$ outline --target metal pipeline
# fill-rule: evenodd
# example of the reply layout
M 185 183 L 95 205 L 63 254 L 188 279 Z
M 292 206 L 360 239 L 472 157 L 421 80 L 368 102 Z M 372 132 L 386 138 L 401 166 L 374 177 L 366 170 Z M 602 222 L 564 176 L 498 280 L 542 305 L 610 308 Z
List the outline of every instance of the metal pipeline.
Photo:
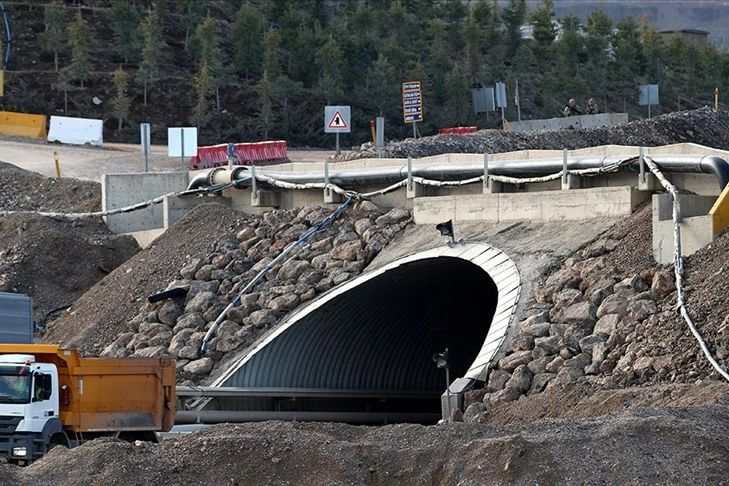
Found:
M 710 174 L 715 176 L 721 189 L 729 182 L 729 163 L 721 157 L 697 155 L 660 155 L 649 155 L 660 169 L 669 172 Z M 391 184 L 408 178 L 408 165 L 357 169 L 329 170 L 329 181 L 340 186 L 382 184 Z M 540 177 L 560 172 L 563 168 L 563 158 L 554 158 L 515 160 L 489 160 L 488 167 L 489 175 L 513 177 Z M 482 176 L 484 172 L 484 162 L 480 161 L 471 163 L 442 163 L 420 164 L 412 167 L 412 176 L 443 181 L 457 180 Z M 636 159 L 623 170 L 638 172 L 640 167 L 637 156 L 624 156 L 570 157 L 567 163 L 567 170 L 576 170 L 595 169 L 612 166 L 631 159 Z M 242 172 L 248 172 L 248 167 L 242 166 L 232 170 L 217 168 L 199 175 L 192 180 L 187 190 L 198 189 L 205 184 L 210 185 L 230 182 L 239 179 Z M 259 173 L 280 181 L 301 184 L 323 182 L 324 172 L 298 172 L 267 170 L 256 167 Z

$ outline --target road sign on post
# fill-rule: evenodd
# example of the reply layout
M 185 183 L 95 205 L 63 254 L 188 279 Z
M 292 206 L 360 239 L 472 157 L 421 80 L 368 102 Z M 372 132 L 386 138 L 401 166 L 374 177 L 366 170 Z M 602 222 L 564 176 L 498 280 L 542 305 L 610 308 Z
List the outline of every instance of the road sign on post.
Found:
M 410 81 L 402 83 L 403 113 L 405 123 L 412 123 L 414 138 L 417 138 L 417 132 L 416 123 L 423 120 L 422 94 L 420 81 Z
M 336 133 L 336 153 L 338 156 L 340 152 L 339 141 L 339 133 L 350 133 L 351 121 L 351 110 L 350 106 L 325 106 L 324 121 L 324 129 L 325 133 Z
M 178 156 L 181 158 L 182 172 L 186 171 L 185 156 L 196 156 L 198 147 L 197 142 L 197 127 L 170 127 L 168 130 L 168 157 L 174 157 Z
M 504 110 L 507 106 L 506 94 L 505 83 L 501 82 L 497 82 L 495 85 L 496 103 L 497 107 L 501 108 L 502 122 L 502 128 L 506 128 L 506 122 L 504 116 Z
M 651 116 L 651 105 L 659 104 L 659 90 L 657 84 L 650 85 L 639 85 L 639 105 L 643 106 L 648 105 L 648 118 L 652 117 Z

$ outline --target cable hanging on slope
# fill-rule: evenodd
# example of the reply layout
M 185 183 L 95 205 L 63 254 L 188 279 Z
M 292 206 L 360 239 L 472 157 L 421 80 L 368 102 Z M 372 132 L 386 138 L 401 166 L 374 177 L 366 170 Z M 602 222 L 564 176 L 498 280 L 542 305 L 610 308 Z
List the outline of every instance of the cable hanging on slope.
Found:
M 308 231 L 295 242 L 287 247 L 275 258 L 268 264 L 239 292 L 233 300 L 221 313 L 214 322 L 206 334 L 201 344 L 200 350 L 201 354 L 205 353 L 208 342 L 215 333 L 217 328 L 227 315 L 230 310 L 238 304 L 243 296 L 261 280 L 274 266 L 286 256 L 290 254 L 293 256 L 293 252 L 298 251 L 303 243 L 310 237 L 339 217 L 349 205 L 352 201 L 354 197 L 350 197 L 330 215 Z
M 645 163 L 667 191 L 671 194 L 673 201 L 674 241 L 674 270 L 676 282 L 677 294 L 677 306 L 687 325 L 699 344 L 704 354 L 716 371 L 729 381 L 729 374 L 719 364 L 714 358 L 694 323 L 685 305 L 684 290 L 682 281 L 683 275 L 683 264 L 681 247 L 680 208 L 680 200 L 678 190 L 663 175 L 655 162 L 648 157 L 644 157 Z

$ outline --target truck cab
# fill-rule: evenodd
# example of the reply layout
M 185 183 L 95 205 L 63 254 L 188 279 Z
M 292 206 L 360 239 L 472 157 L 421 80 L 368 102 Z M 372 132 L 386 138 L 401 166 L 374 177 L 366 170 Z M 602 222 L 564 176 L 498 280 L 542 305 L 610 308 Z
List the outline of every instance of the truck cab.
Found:
M 0 354 L 0 455 L 12 462 L 31 461 L 46 452 L 47 446 L 41 444 L 50 444 L 52 434 L 61 432 L 62 426 L 59 416 L 59 400 L 58 371 L 53 363 L 37 363 L 34 355 L 18 354 Z

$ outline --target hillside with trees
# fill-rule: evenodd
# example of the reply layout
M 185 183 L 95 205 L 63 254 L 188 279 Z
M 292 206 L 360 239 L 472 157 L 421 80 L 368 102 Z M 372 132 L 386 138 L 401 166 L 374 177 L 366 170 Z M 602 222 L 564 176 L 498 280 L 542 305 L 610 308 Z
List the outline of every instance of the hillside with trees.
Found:
M 500 128 L 501 112 L 475 114 L 471 104 L 471 88 L 476 82 L 487 87 L 503 81 L 507 88 L 506 120 L 559 117 L 568 98 L 576 98 L 583 107 L 590 97 L 597 99 L 601 112 L 627 112 L 631 119 L 648 116 L 646 107 L 638 105 L 638 85 L 659 84 L 661 104 L 653 107 L 652 115 L 713 104 L 716 87 L 722 96 L 729 88 L 729 54 L 713 45 L 676 37 L 665 42 L 645 18 L 627 17 L 615 23 L 600 9 L 593 10 L 584 23 L 571 13 L 556 19 L 553 0 L 539 0 L 536 9 L 529 11 L 524 0 L 511 0 L 503 7 L 492 1 L 370 0 L 366 1 L 270 0 L 5 0 L 4 5 L 12 32 L 10 55 L 5 70 L 5 95 L 0 101 L 2 110 L 105 119 L 105 141 L 139 141 L 139 123 L 151 122 L 153 141 L 165 143 L 167 126 L 199 126 L 201 144 L 284 139 L 292 146 L 331 147 L 334 137 L 324 133 L 324 105 L 351 105 L 353 133 L 341 136 L 343 145 L 358 145 L 371 139 L 370 120 L 382 115 L 386 120 L 386 139 L 401 139 L 412 135 L 412 126 L 403 122 L 401 92 L 402 82 L 416 80 L 422 82 L 424 122 L 418 125 L 422 134 L 435 134 L 440 127 L 469 126 Z M 520 107 L 513 104 L 518 81 Z M 8 37 L 1 28 L 3 54 Z

